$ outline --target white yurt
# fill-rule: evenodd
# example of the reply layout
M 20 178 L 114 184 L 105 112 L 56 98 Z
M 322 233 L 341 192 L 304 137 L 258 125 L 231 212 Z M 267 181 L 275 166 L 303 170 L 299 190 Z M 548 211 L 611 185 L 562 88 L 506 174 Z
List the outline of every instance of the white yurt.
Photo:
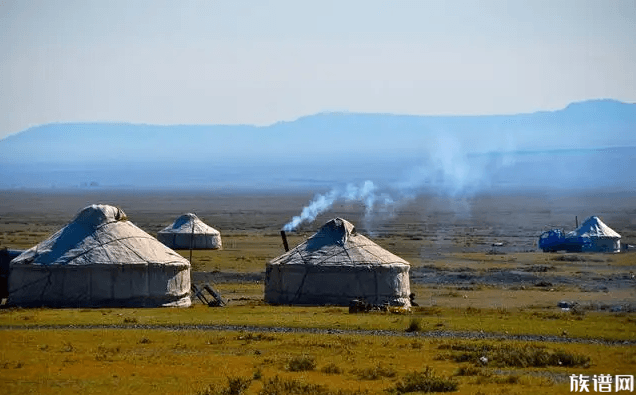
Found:
M 327 223 L 316 233 L 300 245 L 269 262 L 266 266 L 265 291 L 265 302 L 273 304 L 323 305 L 348 305 L 355 298 L 370 304 L 410 307 L 410 298 L 409 263 L 384 249 L 356 231 L 354 225 L 341 218 L 335 218 Z
M 221 235 L 219 231 L 209 226 L 202 221 L 194 213 L 187 213 L 177 218 L 173 224 L 158 232 L 157 239 L 167 246 L 174 249 L 222 249 Z
M 190 305 L 190 265 L 188 261 L 127 220 L 125 213 L 119 208 L 107 205 L 92 205 L 81 210 L 71 222 L 48 239 L 25 251 L 11 261 L 9 281 L 9 303 L 21 306 L 94 307 L 113 306 L 134 307 L 148 307 L 165 306 L 186 307 Z
M 621 235 L 602 222 L 597 216 L 591 216 L 584 221 L 577 229 L 567 234 L 565 238 L 578 240 L 582 241 L 582 252 L 620 252 L 621 247 L 620 243 Z

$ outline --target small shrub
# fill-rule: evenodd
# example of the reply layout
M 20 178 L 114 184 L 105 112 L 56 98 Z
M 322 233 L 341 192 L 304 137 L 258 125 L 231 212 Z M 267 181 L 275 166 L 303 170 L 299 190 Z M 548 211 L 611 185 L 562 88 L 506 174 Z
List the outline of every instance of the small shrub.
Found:
M 458 383 L 451 379 L 436 376 L 431 368 L 427 366 L 424 371 L 408 373 L 402 380 L 397 383 L 394 390 L 398 393 L 419 392 L 452 392 L 458 390 Z
M 138 323 L 138 321 L 136 317 L 126 317 L 125 319 L 124 317 L 123 323 L 128 324 L 134 324 Z
M 517 375 L 510 375 L 502 377 L 500 375 L 496 381 L 499 384 L 517 384 L 519 381 L 519 376 Z
M 408 326 L 405 330 L 407 332 L 418 332 L 422 329 L 421 326 L 421 320 L 417 318 L 412 318 Z
M 481 309 L 479 308 L 475 308 L 471 306 L 470 306 L 466 308 L 465 313 L 467 315 L 472 315 L 481 314 Z
M 115 347 L 111 347 L 101 346 L 102 345 L 98 346 L 97 352 L 95 355 L 95 359 L 98 361 L 105 361 L 112 362 L 114 359 L 115 355 L 119 354 L 120 350 L 119 346 Z
M 299 356 L 293 357 L 289 360 L 286 366 L 286 370 L 294 372 L 305 371 L 310 371 L 315 369 L 316 363 L 313 357 L 302 355 L 304 356 Z
M 505 315 L 507 316 L 511 314 L 506 307 L 498 307 L 497 309 L 497 313 L 500 315 Z
M 260 392 L 259 395 L 364 395 L 369 392 L 357 390 L 356 391 L 342 390 L 333 391 L 326 387 L 321 385 L 304 383 L 300 381 L 292 379 L 282 379 L 277 376 L 275 378 L 267 380 Z
M 585 317 L 586 313 L 586 312 L 583 307 L 579 305 L 576 305 L 570 309 L 570 313 L 578 320 L 582 320 Z
M 267 380 L 259 394 L 260 395 L 320 395 L 327 394 L 326 388 L 320 385 L 303 383 L 299 381 L 291 379 L 282 379 L 277 376 L 275 378 Z
M 24 363 L 22 361 L 18 361 L 14 363 L 15 364 L 7 362 L 0 364 L 0 369 L 18 369 L 24 367 Z
M 268 335 L 260 333 L 256 334 L 249 333 L 247 334 L 241 334 L 236 337 L 237 340 L 244 340 L 249 343 L 249 342 L 254 341 L 272 341 L 278 339 L 274 336 Z
M 241 395 L 248 389 L 251 384 L 252 379 L 247 378 L 235 377 L 233 378 L 228 378 L 228 382 L 226 387 L 220 387 L 212 385 L 208 386 L 205 390 L 198 392 L 197 395 Z
M 464 365 L 459 367 L 457 371 L 455 372 L 455 376 L 474 376 L 481 375 L 482 371 L 482 369 L 478 367 L 476 367 L 472 365 Z
M 322 368 L 321 372 L 328 374 L 340 374 L 342 373 L 342 369 L 333 363 L 330 363 Z
M 390 367 L 385 367 L 380 364 L 379 363 L 376 367 L 359 370 L 352 371 L 357 375 L 359 380 L 377 380 L 383 377 L 391 378 L 396 376 L 395 370 Z
M 453 354 L 448 352 L 443 352 L 445 353 L 440 353 L 436 354 L 433 358 L 433 360 L 440 361 L 445 361 L 452 360 L 453 358 Z
M 69 342 L 65 342 L 64 341 L 63 346 L 61 351 L 64 352 L 73 352 L 74 350 L 74 346 Z
M 205 343 L 207 345 L 220 345 L 225 343 L 227 339 L 223 336 L 219 336 L 212 338 L 208 339 Z
M 139 341 L 139 344 L 150 344 L 151 342 L 151 340 L 146 337 L 142 337 Z
M 222 395 L 239 395 L 249 388 L 252 380 L 247 378 L 236 377 L 234 378 L 228 378 L 228 383 L 227 387 L 223 390 Z
M 180 352 L 186 352 L 193 348 L 192 347 L 192 346 L 186 343 L 182 343 L 179 341 L 172 346 L 173 351 L 174 350 Z

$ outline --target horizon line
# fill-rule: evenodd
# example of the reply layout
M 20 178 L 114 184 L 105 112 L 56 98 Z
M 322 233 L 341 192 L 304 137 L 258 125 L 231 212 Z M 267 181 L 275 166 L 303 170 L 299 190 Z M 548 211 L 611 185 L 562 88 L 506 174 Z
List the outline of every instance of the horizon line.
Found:
M 325 115 L 374 115 L 385 116 L 408 117 L 451 118 L 451 117 L 464 118 L 491 117 L 529 115 L 544 113 L 552 113 L 566 110 L 572 106 L 581 104 L 599 102 L 609 102 L 626 105 L 634 105 L 636 102 L 629 102 L 611 98 L 596 98 L 569 102 L 565 107 L 549 110 L 540 110 L 529 112 L 505 113 L 475 114 L 420 114 L 377 112 L 366 112 L 342 110 L 329 110 L 321 111 L 311 114 L 301 115 L 291 120 L 281 120 L 271 123 L 262 125 L 243 123 L 168 123 L 164 124 L 144 122 L 116 121 L 97 120 L 93 121 L 56 121 L 39 124 L 30 125 L 26 128 L 16 132 L 11 133 L 0 139 L 2 141 L 8 138 L 36 128 L 54 125 L 124 125 L 135 126 L 168 127 L 187 126 L 194 127 L 199 126 L 203 127 L 218 126 L 266 128 L 282 124 L 293 123 L 306 118 Z

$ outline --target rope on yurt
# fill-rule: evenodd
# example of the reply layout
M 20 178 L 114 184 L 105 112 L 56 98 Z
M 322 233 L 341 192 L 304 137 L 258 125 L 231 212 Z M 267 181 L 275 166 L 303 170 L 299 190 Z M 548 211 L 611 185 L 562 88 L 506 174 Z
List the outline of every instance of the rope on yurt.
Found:
M 295 302 L 301 295 L 302 293 L 302 289 L 304 285 L 304 283 L 310 270 L 310 266 L 306 266 L 306 269 L 300 284 L 291 302 Z

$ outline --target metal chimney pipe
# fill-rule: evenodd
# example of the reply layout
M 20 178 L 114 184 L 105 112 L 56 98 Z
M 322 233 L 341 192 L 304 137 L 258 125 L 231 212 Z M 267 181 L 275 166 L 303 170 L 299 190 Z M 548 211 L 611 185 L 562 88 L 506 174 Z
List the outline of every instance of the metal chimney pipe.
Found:
M 282 238 L 285 251 L 288 252 L 289 250 L 288 242 L 287 241 L 286 234 L 284 230 L 281 230 L 280 233 Z

